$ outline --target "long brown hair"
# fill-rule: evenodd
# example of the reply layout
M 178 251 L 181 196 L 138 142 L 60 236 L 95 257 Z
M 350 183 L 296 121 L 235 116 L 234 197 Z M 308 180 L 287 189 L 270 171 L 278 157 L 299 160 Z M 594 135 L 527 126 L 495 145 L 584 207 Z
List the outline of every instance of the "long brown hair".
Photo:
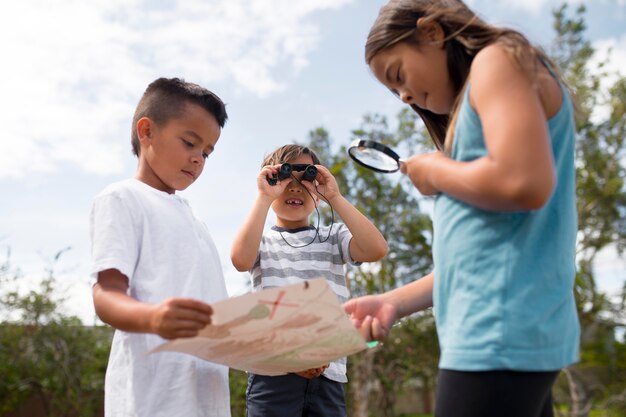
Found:
M 520 33 L 512 29 L 495 27 L 486 23 L 460 0 L 391 0 L 382 8 L 369 33 L 365 47 L 365 60 L 368 65 L 376 54 L 401 42 L 405 42 L 419 47 L 421 43 L 417 21 L 422 18 L 424 23 L 435 22 L 443 28 L 449 75 L 456 95 L 456 101 L 451 114 L 442 115 L 411 105 L 413 109 L 422 119 L 436 147 L 440 150 L 449 149 L 454 130 L 454 125 L 458 111 L 460 99 L 465 88 L 471 65 L 476 54 L 485 47 L 496 42 L 502 44 L 508 53 L 533 82 L 536 82 L 539 62 L 543 62 L 561 81 L 558 69 L 542 50 L 534 46 Z

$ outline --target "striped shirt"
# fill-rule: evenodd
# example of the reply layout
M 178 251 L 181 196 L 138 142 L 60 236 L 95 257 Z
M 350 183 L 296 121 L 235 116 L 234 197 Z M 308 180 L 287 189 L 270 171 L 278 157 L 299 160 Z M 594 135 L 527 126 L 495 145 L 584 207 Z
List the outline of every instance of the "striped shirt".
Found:
M 349 297 L 344 267 L 346 263 L 355 264 L 350 256 L 349 247 L 352 234 L 343 223 L 335 223 L 331 226 L 325 226 L 319 227 L 319 233 L 311 226 L 291 230 L 274 226 L 270 230 L 266 230 L 262 237 L 257 258 L 251 272 L 252 285 L 255 291 L 298 283 L 311 279 L 323 277 L 337 296 L 340 303 L 345 302 Z M 330 364 L 324 373 L 326 377 L 332 380 L 343 383 L 347 382 L 346 371 L 346 358 L 340 358 Z

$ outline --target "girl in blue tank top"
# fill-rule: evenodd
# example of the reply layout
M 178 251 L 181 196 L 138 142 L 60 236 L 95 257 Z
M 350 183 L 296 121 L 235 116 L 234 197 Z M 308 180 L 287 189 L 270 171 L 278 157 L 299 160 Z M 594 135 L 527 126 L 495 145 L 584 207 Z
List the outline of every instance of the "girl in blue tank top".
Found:
M 438 151 L 411 156 L 401 168 L 421 194 L 437 196 L 434 211 L 433 271 L 421 279 L 387 293 L 353 299 L 344 305 L 367 340 L 383 340 L 395 320 L 433 305 L 441 349 L 436 406 L 436 417 L 492 416 L 523 417 L 553 416 L 551 387 L 560 370 L 578 360 L 579 328 L 574 297 L 576 219 L 575 196 L 575 130 L 572 101 L 552 61 L 517 31 L 489 26 L 459 0 L 391 0 L 381 11 L 370 32 L 366 44 L 366 61 L 377 79 L 420 115 Z

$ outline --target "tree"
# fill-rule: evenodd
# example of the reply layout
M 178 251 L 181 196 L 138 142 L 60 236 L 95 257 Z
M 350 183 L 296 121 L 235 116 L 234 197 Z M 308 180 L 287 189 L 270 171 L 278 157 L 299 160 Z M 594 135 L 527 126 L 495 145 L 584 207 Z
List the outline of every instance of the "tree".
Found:
M 375 359 L 374 374 L 382 389 L 374 397 L 373 404 L 378 404 L 376 415 L 387 417 L 395 417 L 395 405 L 399 394 L 410 392 L 418 399 L 426 413 L 432 413 L 433 407 L 434 387 L 438 370 L 439 346 L 432 312 L 429 310 L 401 320 L 394 328 L 392 333 L 377 352 Z
M 578 263 L 575 292 L 582 329 L 582 363 L 564 371 L 571 396 L 571 414 L 575 416 L 587 416 L 594 401 L 602 400 L 611 407 L 616 408 L 615 394 L 606 391 L 611 385 L 626 386 L 626 363 L 618 361 L 618 353 L 624 347 L 616 342 L 613 332 L 616 326 L 624 326 L 623 312 L 620 319 L 620 307 L 598 291 L 596 286 L 593 267 L 597 254 L 608 247 L 614 247 L 621 256 L 626 245 L 626 191 L 624 187 L 624 142 L 626 138 L 626 79 L 618 74 L 609 74 L 605 69 L 608 57 L 595 68 L 591 68 L 591 62 L 597 53 L 585 38 L 584 4 L 578 8 L 574 17 L 568 17 L 568 8 L 566 4 L 554 11 L 556 36 L 551 54 L 574 92 L 578 106 L 577 129 L 577 205 L 579 218 Z M 614 81 L 606 89 L 603 82 L 612 77 Z M 623 371 L 618 374 L 608 371 L 616 366 Z M 625 403 L 623 390 L 618 390 L 622 395 L 621 406 L 624 411 Z M 597 109 L 605 109 L 601 114 Z
M 246 417 L 246 398 L 245 393 L 247 388 L 248 378 L 248 374 L 245 372 L 231 368 L 229 372 L 230 405 L 231 409 L 231 417 Z
M 34 399 L 41 403 L 47 415 L 82 416 L 95 416 L 102 404 L 104 378 L 111 337 L 110 329 L 102 327 L 86 327 L 76 316 L 65 316 L 59 312 L 63 299 L 56 294 L 54 272 L 51 267 L 37 287 L 24 292 L 17 288 L 0 294 L 0 375 L 0 412 L 19 411 L 25 400 Z M 15 282 L 20 276 L 19 270 L 12 270 L 8 258 L 0 269 L 0 282 Z M 55 263 L 61 255 L 62 251 L 54 257 Z

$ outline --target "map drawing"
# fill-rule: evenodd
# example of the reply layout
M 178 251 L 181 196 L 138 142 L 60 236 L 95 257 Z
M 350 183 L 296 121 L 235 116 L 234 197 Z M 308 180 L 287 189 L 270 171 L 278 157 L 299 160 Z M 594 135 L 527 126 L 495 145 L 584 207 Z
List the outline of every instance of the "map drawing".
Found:
M 262 375 L 279 375 L 319 367 L 341 357 L 356 353 L 367 348 L 366 342 L 358 332 L 343 309 L 334 293 L 325 279 L 314 279 L 300 283 L 265 290 L 223 300 L 213 304 L 212 323 L 199 332 L 194 338 L 181 338 L 166 342 L 147 353 L 163 351 L 182 352 L 236 369 Z

